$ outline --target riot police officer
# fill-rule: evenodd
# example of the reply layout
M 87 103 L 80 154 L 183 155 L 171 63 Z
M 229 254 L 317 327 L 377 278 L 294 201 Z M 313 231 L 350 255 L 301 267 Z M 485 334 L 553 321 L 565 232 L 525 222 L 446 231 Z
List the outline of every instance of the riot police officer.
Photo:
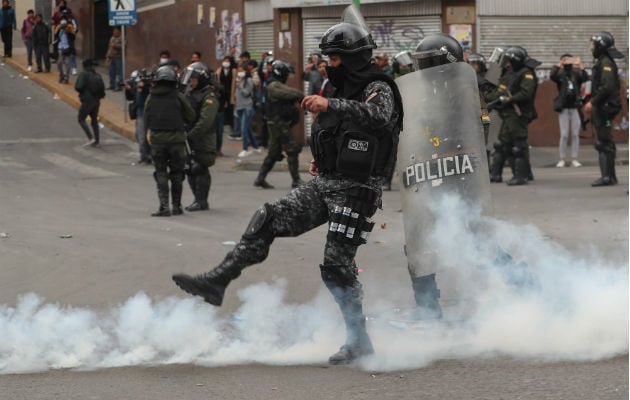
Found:
M 508 159 L 512 158 L 514 176 L 506 183 L 510 185 L 522 185 L 527 183 L 529 174 L 527 128 L 530 121 L 535 118 L 534 100 L 536 89 L 536 76 L 528 65 L 528 57 L 526 51 L 521 47 L 516 46 L 507 48 L 503 57 L 502 66 L 504 70 L 499 83 L 499 87 L 486 96 L 490 107 L 499 107 L 502 123 L 491 164 L 491 182 L 501 182 L 504 162 Z
M 621 101 L 619 95 L 620 86 L 617 66 L 612 58 L 621 58 L 622 54 L 614 47 L 614 37 L 608 32 L 597 32 L 591 38 L 591 51 L 596 60 L 592 72 L 592 96 L 584 108 L 585 115 L 591 113 L 591 120 L 597 135 L 597 140 L 595 147 L 599 154 L 599 162 L 601 177 L 592 183 L 594 187 L 618 184 L 615 169 L 616 146 L 612 138 L 611 127 L 612 121 L 621 108 Z
M 177 90 L 177 74 L 171 66 L 164 65 L 157 68 L 154 77 L 154 86 L 151 90 L 146 102 L 144 114 L 145 125 L 149 131 L 153 163 L 155 168 L 154 177 L 156 181 L 159 201 L 159 209 L 150 215 L 158 217 L 182 214 L 181 199 L 186 157 L 184 124 L 195 121 L 195 112 L 189 104 L 184 95 Z M 172 208 L 172 214 L 169 206 L 169 179 Z
M 308 96 L 302 100 L 302 108 L 317 114 L 313 127 L 313 159 L 309 172 L 315 177 L 274 202 L 265 204 L 255 213 L 240 241 L 218 266 L 207 273 L 194 276 L 179 274 L 173 276 L 173 280 L 186 292 L 203 297 L 208 303 L 221 306 L 225 290 L 231 280 L 236 279 L 245 267 L 262 261 L 267 257 L 270 245 L 276 237 L 297 236 L 325 223 L 329 224 L 323 262 L 320 266 L 322 279 L 340 307 L 346 326 L 347 340 L 340 350 L 328 359 L 331 364 L 349 363 L 374 351 L 366 329 L 362 305 L 362 290 L 354 260 L 359 245 L 365 244 L 374 224 L 371 218 L 381 203 L 381 182 L 395 162 L 397 140 L 402 121 L 402 102 L 396 84 L 370 63 L 372 51 L 376 46 L 357 8 L 352 5 L 343 12 L 341 23 L 333 26 L 323 35 L 320 45 L 322 53 L 330 57 L 329 78 L 338 91 L 329 99 L 316 95 Z
M 483 55 L 476 53 L 472 53 L 468 56 L 467 61 L 476 72 L 481 106 L 482 118 L 482 122 L 484 125 L 484 140 L 487 145 L 489 135 L 490 123 L 489 112 L 486 100 L 487 95 L 497 87 L 486 79 L 486 74 L 488 70 L 485 58 Z M 487 150 L 487 155 L 489 159 L 490 154 Z
M 200 62 L 196 62 L 187 67 L 183 80 L 190 89 L 186 96 L 197 116 L 196 120 L 192 123 L 187 131 L 187 141 L 190 148 L 190 159 L 189 168 L 186 169 L 189 185 L 194 196 L 194 202 L 184 209 L 191 212 L 208 209 L 208 196 L 211 184 L 211 176 L 208 168 L 215 164 L 216 152 L 216 136 L 215 132 L 216 126 L 215 121 L 219 108 L 219 102 L 211 85 L 211 73 L 207 66 Z
M 266 176 L 272 169 L 275 163 L 283 159 L 283 151 L 287 156 L 288 167 L 292 180 L 292 189 L 303 183 L 299 175 L 298 156 L 303 146 L 292 139 L 291 127 L 299 122 L 300 110 L 294 106 L 296 102 L 300 102 L 304 97 L 303 93 L 286 85 L 289 74 L 294 73 L 293 69 L 286 61 L 276 60 L 272 63 L 271 76 L 264 88 L 265 108 L 265 114 L 269 135 L 268 153 L 261 166 L 258 176 L 254 182 L 254 186 L 272 190 L 273 186 L 266 182 Z

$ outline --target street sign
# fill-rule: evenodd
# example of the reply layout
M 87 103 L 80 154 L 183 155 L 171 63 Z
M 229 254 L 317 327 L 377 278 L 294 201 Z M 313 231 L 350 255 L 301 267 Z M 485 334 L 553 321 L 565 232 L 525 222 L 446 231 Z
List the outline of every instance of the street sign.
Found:
M 137 22 L 136 0 L 108 0 L 108 17 L 110 26 L 131 25 L 135 25 Z

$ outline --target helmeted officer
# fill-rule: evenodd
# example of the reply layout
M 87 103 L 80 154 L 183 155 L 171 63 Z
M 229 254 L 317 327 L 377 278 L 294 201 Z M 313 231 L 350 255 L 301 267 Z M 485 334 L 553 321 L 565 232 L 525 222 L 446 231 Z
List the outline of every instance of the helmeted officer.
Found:
M 298 155 L 303 147 L 292 138 L 291 127 L 299 123 L 300 111 L 295 105 L 304 98 L 303 92 L 287 86 L 286 82 L 290 74 L 295 72 L 290 64 L 281 60 L 276 60 L 272 63 L 271 76 L 264 88 L 265 108 L 265 114 L 269 134 L 268 153 L 261 166 L 258 176 L 254 182 L 254 186 L 269 189 L 274 187 L 266 182 L 266 176 L 272 169 L 275 163 L 284 159 L 283 152 L 287 154 L 287 162 L 292 181 L 292 187 L 296 188 L 303 183 L 299 175 Z
M 329 76 L 337 91 L 333 98 L 328 99 L 317 95 L 307 96 L 302 101 L 302 108 L 317 114 L 313 127 L 313 156 L 310 172 L 315 177 L 274 202 L 265 204 L 256 212 L 240 241 L 218 266 L 207 273 L 194 276 L 179 274 L 173 276 L 174 281 L 186 292 L 203 297 L 209 304 L 220 305 L 229 282 L 239 276 L 245 267 L 262 261 L 267 257 L 270 245 L 276 237 L 297 236 L 325 223 L 329 224 L 323 263 L 320 267 L 322 279 L 340 307 L 346 325 L 347 337 L 346 344 L 328 360 L 333 364 L 349 363 L 374 351 L 366 329 L 362 305 L 362 290 L 354 260 L 359 245 L 365 244 L 374 224 L 371 218 L 381 203 L 381 182 L 395 163 L 398 136 L 402 122 L 402 102 L 396 84 L 370 63 L 372 51 L 376 46 L 356 6 L 349 6 L 343 13 L 342 22 L 332 27 L 323 35 L 320 45 L 322 53 L 330 57 Z
M 207 66 L 199 61 L 188 66 L 183 79 L 189 90 L 186 97 L 197 115 L 197 119 L 192 123 L 187 131 L 187 141 L 191 152 L 190 157 L 192 162 L 186 170 L 189 184 L 195 199 L 185 210 L 193 212 L 208 209 L 208 196 L 211 184 L 211 176 L 208 168 L 215 164 L 216 152 L 216 126 L 215 121 L 219 108 L 219 102 L 211 85 L 212 77 L 211 73 Z
M 487 95 L 487 99 L 491 108 L 493 103 L 499 106 L 502 123 L 491 164 L 491 182 L 501 182 L 504 162 L 512 157 L 514 176 L 508 181 L 508 185 L 522 185 L 527 183 L 529 173 L 527 132 L 527 127 L 530 121 L 535 118 L 534 100 L 537 84 L 535 75 L 528 65 L 528 55 L 522 47 L 514 46 L 506 49 L 503 60 L 503 66 L 504 71 L 500 79 L 498 88 Z
M 149 131 L 153 163 L 155 168 L 154 177 L 156 181 L 159 201 L 159 209 L 151 216 L 171 216 L 169 205 L 169 180 L 173 216 L 184 213 L 181 206 L 182 187 L 186 158 L 185 139 L 185 123 L 192 123 L 196 116 L 194 111 L 183 94 L 178 91 L 177 86 L 178 77 L 172 66 L 164 65 L 157 68 L 154 77 L 154 85 L 146 101 L 144 115 L 145 125 Z
M 597 32 L 591 38 L 591 51 L 596 60 L 592 72 L 592 95 L 589 102 L 585 104 L 584 110 L 585 114 L 591 113 L 591 120 L 597 135 L 597 140 L 595 147 L 599 154 L 599 161 L 601 177 L 592 183 L 593 187 L 618 184 L 615 169 L 616 146 L 613 140 L 611 130 L 612 121 L 621 108 L 621 101 L 619 95 L 620 86 L 617 66 L 613 59 L 624 57 L 614 46 L 614 37 L 608 32 Z
M 486 74 L 488 70 L 485 57 L 478 53 L 471 53 L 467 59 L 467 63 L 471 65 L 476 72 L 480 98 L 482 117 L 482 121 L 484 125 L 484 140 L 487 145 L 489 134 L 490 124 L 489 111 L 487 107 L 486 96 L 497 87 L 486 79 Z M 490 154 L 488 150 L 487 154 L 489 159 Z

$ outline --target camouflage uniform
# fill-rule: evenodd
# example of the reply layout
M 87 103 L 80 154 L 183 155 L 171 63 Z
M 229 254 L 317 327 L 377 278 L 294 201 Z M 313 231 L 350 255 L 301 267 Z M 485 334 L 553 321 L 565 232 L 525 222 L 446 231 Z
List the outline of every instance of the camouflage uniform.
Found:
M 304 98 L 304 94 L 300 91 L 292 88 L 273 78 L 265 89 L 267 124 L 269 135 L 269 142 L 268 153 L 262 164 L 257 181 L 264 181 L 266 176 L 272 169 L 275 163 L 283 159 L 283 151 L 287 156 L 288 168 L 292 178 L 292 187 L 298 187 L 302 182 L 299 176 L 298 165 L 298 156 L 302 149 L 302 145 L 293 140 L 291 129 L 299 120 L 299 110 L 295 108 L 294 103 L 299 102 Z
M 527 138 L 528 134 L 527 127 L 535 112 L 533 104 L 536 88 L 536 77 L 531 70 L 524 66 L 518 71 L 506 70 L 501 77 L 498 88 L 487 95 L 486 100 L 491 102 L 502 96 L 509 96 L 509 101 L 500 111 L 502 122 L 491 165 L 491 180 L 500 183 L 504 161 L 514 156 L 514 178 L 507 183 L 515 182 L 526 183 L 528 174 L 528 149 Z
M 189 211 L 205 210 L 208 209 L 208 196 L 211 184 L 211 176 L 209 171 L 209 167 L 214 165 L 216 156 L 216 146 L 215 119 L 217 115 L 219 107 L 219 102 L 216 97 L 214 91 L 210 86 L 206 86 L 198 90 L 194 89 L 190 91 L 187 97 L 190 103 L 197 113 L 198 117 L 187 134 L 187 140 L 191 150 L 192 165 L 190 169 L 186 171 L 188 176 L 188 181 L 195 198 L 195 202 L 186 208 Z
M 329 228 L 325 246 L 323 262 L 320 266 L 323 281 L 339 305 L 346 323 L 347 335 L 347 346 L 352 349 L 361 348 L 361 354 L 368 354 L 373 350 L 365 326 L 365 318 L 362 311 L 362 286 L 359 281 L 354 259 L 359 245 L 367 242 L 367 237 L 374 224 L 370 219 L 381 204 L 381 186 L 383 178 L 388 171 L 373 172 L 363 183 L 337 172 L 322 173 L 275 202 L 264 204 L 254 215 L 240 241 L 219 266 L 207 273 L 193 277 L 177 274 L 173 278 L 182 289 L 192 294 L 199 295 L 212 304 L 221 305 L 225 288 L 230 281 L 240 276 L 242 270 L 248 266 L 265 260 L 271 244 L 276 237 L 295 237 L 328 222 Z M 337 120 L 342 125 L 352 122 L 355 126 L 379 134 L 379 144 L 397 141 L 397 124 L 399 113 L 395 104 L 393 92 L 389 85 L 382 81 L 375 81 L 365 87 L 360 100 L 330 99 L 327 112 L 320 113 L 314 124 L 314 131 L 324 126 L 321 121 Z

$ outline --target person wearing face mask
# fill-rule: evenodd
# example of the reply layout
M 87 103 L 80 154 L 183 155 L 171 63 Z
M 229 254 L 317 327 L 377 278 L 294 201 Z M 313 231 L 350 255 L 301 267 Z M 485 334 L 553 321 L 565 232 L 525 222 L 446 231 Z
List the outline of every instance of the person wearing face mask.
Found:
M 295 103 L 299 103 L 304 97 L 303 92 L 285 85 L 289 75 L 295 71 L 290 64 L 281 60 L 275 60 L 272 65 L 271 76 L 265 88 L 264 93 L 266 109 L 266 114 L 269 133 L 269 151 L 262 164 L 258 176 L 254 182 L 254 186 L 266 189 L 273 189 L 274 187 L 265 181 L 266 177 L 276 163 L 284 158 L 283 151 L 287 156 L 287 162 L 292 181 L 292 189 L 300 186 L 303 182 L 300 178 L 298 157 L 302 146 L 293 140 L 292 136 L 291 127 L 298 123 L 300 118 L 299 109 L 295 107 Z
M 342 348 L 328 359 L 330 364 L 348 364 L 374 352 L 366 327 L 362 306 L 363 293 L 354 259 L 359 246 L 366 243 L 374 224 L 371 218 L 381 203 L 381 181 L 395 165 L 398 135 L 402 124 L 402 101 L 396 83 L 369 62 L 373 51 L 376 46 L 358 9 L 352 4 L 343 13 L 342 22 L 330 28 L 323 36 L 319 47 L 330 59 L 328 74 L 337 91 L 330 100 L 318 95 L 307 96 L 301 101 L 302 108 L 318 114 L 313 125 L 313 160 L 309 171 L 314 178 L 296 188 L 280 199 L 263 205 L 254 214 L 240 241 L 218 266 L 209 272 L 197 275 L 175 274 L 172 279 L 183 290 L 193 295 L 201 296 L 208 303 L 221 306 L 227 285 L 247 267 L 265 260 L 275 237 L 294 237 L 327 223 L 329 227 L 324 250 L 323 262 L 320 266 L 322 280 L 338 304 L 345 323 L 347 338 Z
M 220 67 L 216 71 L 219 82 L 223 87 L 226 99 L 223 110 L 223 118 L 220 131 L 218 134 L 223 134 L 223 125 L 230 125 L 233 129 L 235 125 L 234 116 L 233 118 L 235 100 L 236 78 L 237 75 L 236 68 L 232 68 L 231 60 L 229 56 L 223 57 L 223 59 Z M 236 138 L 240 137 L 240 133 L 236 136 L 232 136 Z
M 238 157 L 245 157 L 253 153 L 259 154 L 261 153 L 255 137 L 251 128 L 251 121 L 254 111 L 254 106 L 255 86 L 250 74 L 246 69 L 247 64 L 240 64 L 237 70 L 236 84 L 235 107 L 237 116 L 242 135 L 242 141 L 243 149 L 238 155 Z M 250 143 L 254 150 L 248 151 Z

